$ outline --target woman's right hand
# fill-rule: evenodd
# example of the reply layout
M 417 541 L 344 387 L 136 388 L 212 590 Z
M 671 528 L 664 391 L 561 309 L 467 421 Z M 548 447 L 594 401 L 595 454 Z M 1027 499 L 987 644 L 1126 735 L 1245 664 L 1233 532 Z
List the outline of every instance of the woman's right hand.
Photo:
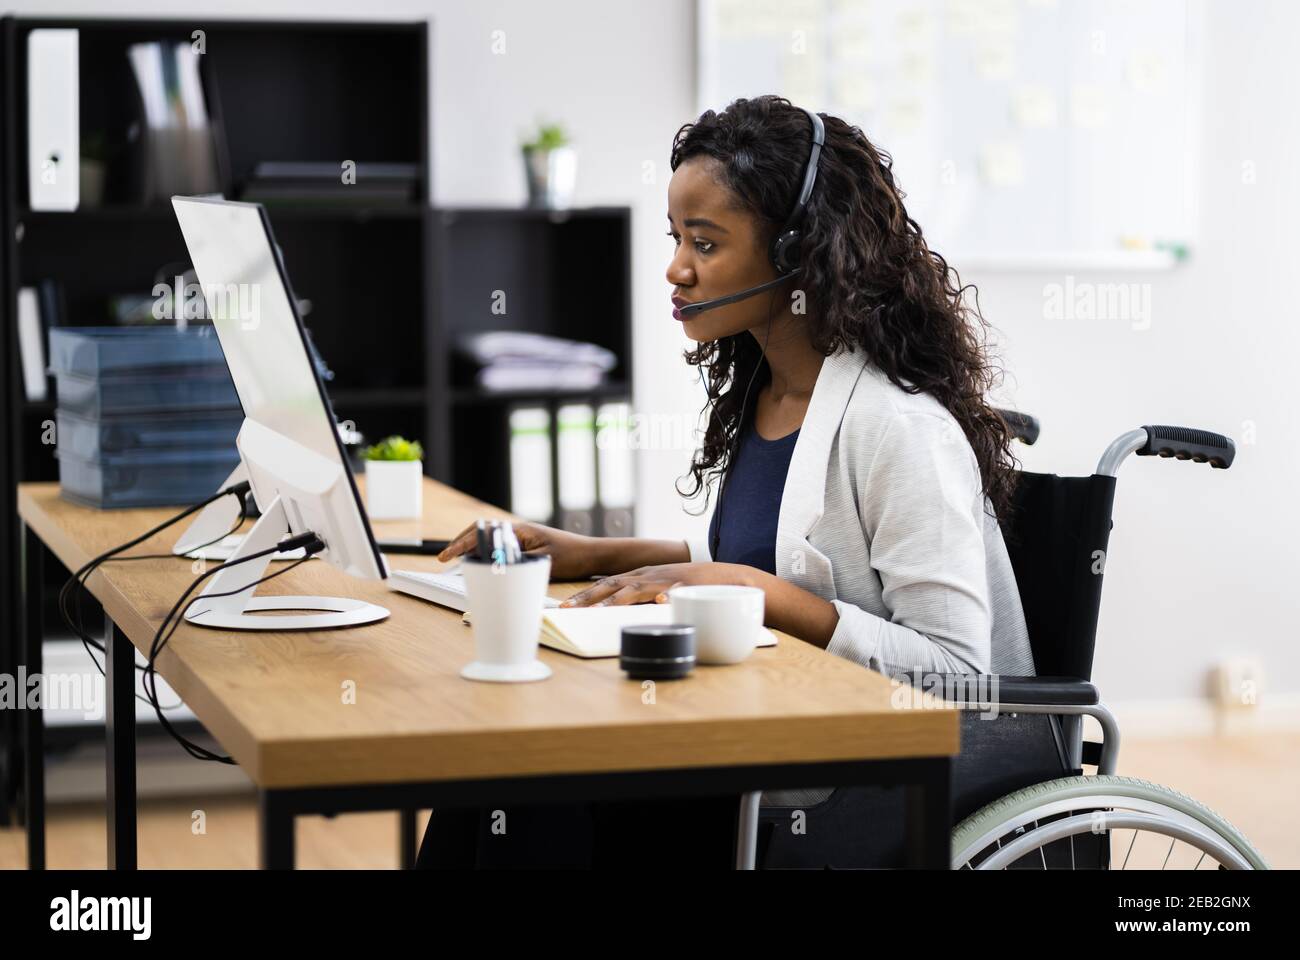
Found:
M 551 557 L 550 579 L 557 581 L 586 579 L 597 572 L 597 546 L 600 539 L 568 532 L 532 522 L 513 523 L 513 530 L 522 550 L 529 555 L 545 555 Z M 477 545 L 476 522 L 457 535 L 436 558 L 445 562 L 465 554 L 472 554 Z

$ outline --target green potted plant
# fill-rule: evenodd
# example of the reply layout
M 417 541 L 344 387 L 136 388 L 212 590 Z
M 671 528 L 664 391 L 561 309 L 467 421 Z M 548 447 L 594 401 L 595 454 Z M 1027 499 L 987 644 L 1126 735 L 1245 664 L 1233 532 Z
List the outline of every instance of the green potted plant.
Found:
M 539 123 L 535 134 L 523 140 L 522 147 L 529 192 L 529 205 L 535 207 L 566 208 L 572 205 L 576 179 L 577 154 L 564 127 L 558 123 Z
M 399 436 L 391 436 L 364 450 L 366 482 L 367 510 L 371 519 L 419 519 L 422 515 L 423 450 L 419 441 L 409 441 Z

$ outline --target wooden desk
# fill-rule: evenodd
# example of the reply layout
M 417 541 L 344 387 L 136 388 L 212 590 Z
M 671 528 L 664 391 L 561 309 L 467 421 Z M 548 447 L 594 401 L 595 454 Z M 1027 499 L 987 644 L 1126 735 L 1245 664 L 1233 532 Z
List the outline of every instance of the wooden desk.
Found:
M 913 863 L 942 868 L 948 865 L 949 766 L 959 746 L 958 714 L 946 705 L 901 711 L 890 704 L 893 688 L 887 678 L 786 635 L 738 666 L 698 669 L 688 680 L 658 683 L 648 704 L 640 682 L 627 679 L 614 659 L 583 660 L 544 649 L 539 654 L 555 671 L 548 681 L 514 686 L 463 681 L 458 670 L 473 657 L 472 633 L 457 613 L 340 573 L 323 562 L 313 561 L 258 588 L 261 592 L 352 596 L 387 606 L 392 616 L 381 623 L 346 630 L 272 633 L 228 632 L 183 624 L 159 659 L 157 669 L 259 788 L 262 864 L 278 868 L 293 864 L 293 818 L 299 814 L 497 803 L 720 794 L 830 784 L 900 783 L 909 785 Z M 189 560 L 167 558 L 105 565 L 88 582 L 108 618 L 109 866 L 135 866 L 133 645 L 146 652 L 165 613 L 195 577 Z M 39 554 L 42 543 L 69 570 L 175 514 L 171 508 L 107 512 L 80 507 L 60 499 L 57 484 L 21 484 L 18 511 L 25 526 L 27 610 L 39 610 Z M 422 523 L 375 523 L 376 536 L 450 537 L 479 516 L 509 514 L 427 479 Z M 129 553 L 166 553 L 183 528 L 181 523 Z M 39 667 L 41 637 L 29 618 L 25 648 L 28 673 Z M 434 557 L 391 556 L 391 568 L 439 569 Z M 39 711 L 28 737 L 30 756 L 41 757 Z M 556 583 L 550 595 L 564 597 L 582 585 Z M 32 782 L 28 797 L 41 800 L 41 784 Z M 28 766 L 34 782 L 44 774 Z

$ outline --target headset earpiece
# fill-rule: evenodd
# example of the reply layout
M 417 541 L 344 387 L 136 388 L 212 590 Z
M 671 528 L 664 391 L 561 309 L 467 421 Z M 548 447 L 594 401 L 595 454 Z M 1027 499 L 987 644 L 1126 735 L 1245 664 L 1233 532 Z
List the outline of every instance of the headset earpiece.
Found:
M 779 276 L 789 275 L 799 269 L 801 254 L 801 233 L 799 226 L 804 216 L 816 179 L 819 156 L 825 141 L 824 122 L 814 111 L 804 109 L 812 125 L 811 148 L 800 191 L 793 208 L 785 224 L 776 234 L 769 249 L 769 257 Z
M 801 239 L 800 231 L 796 229 L 782 231 L 774 238 L 770 251 L 770 258 L 779 275 L 789 274 L 798 269 L 800 259 Z

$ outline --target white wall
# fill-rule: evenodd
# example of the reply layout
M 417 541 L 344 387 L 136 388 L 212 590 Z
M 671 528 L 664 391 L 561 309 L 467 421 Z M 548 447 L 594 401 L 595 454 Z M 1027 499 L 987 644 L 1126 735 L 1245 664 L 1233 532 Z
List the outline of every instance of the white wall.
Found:
M 1300 455 L 1295 364 L 1300 341 L 1299 310 L 1293 284 L 1300 188 L 1293 164 L 1300 153 L 1300 84 L 1291 39 L 1300 28 L 1300 7 L 1280 1 L 1252 5 L 1248 18 L 1229 3 L 1208 3 L 1199 204 L 1199 240 L 1188 263 L 1171 271 L 1142 274 L 1076 272 L 1076 281 L 1151 283 L 1151 325 L 1143 331 L 1126 321 L 1045 321 L 1044 284 L 1064 282 L 1064 274 L 1011 275 L 975 274 L 986 316 L 1004 332 L 1004 363 L 1018 383 L 1009 399 L 1044 420 L 1041 444 L 1024 452 L 1026 468 L 1068 474 L 1090 472 L 1108 441 L 1125 430 L 1148 422 L 1201 427 L 1233 437 L 1238 457 L 1230 471 L 1153 458 L 1131 458 L 1120 472 L 1094 676 L 1109 700 L 1170 699 L 1202 696 L 1210 667 L 1222 656 L 1261 655 L 1268 677 L 1259 701 L 1266 706 L 1270 694 L 1300 691 L 1300 593 L 1294 556 L 1300 518 L 1296 490 Z M 1255 183 L 1242 182 L 1245 163 L 1254 164 Z
M 1300 7 L 1281 0 L 1253 4 L 1249 18 L 1212 0 L 1208 13 L 1199 241 L 1189 263 L 1169 272 L 1119 275 L 1076 271 L 1077 281 L 1151 283 L 1152 323 L 1145 331 L 1123 321 L 1089 322 L 1043 320 L 1044 284 L 1064 281 L 1064 275 L 975 273 L 986 317 L 1001 331 L 1008 385 L 999 399 L 1040 416 L 1045 432 L 1039 446 L 1022 452 L 1026 468 L 1072 474 L 1090 472 L 1107 441 L 1128 428 L 1154 422 L 1207 428 L 1228 434 L 1238 442 L 1238 463 L 1229 471 L 1163 460 L 1131 459 L 1121 472 L 1095 675 L 1108 700 L 1179 702 L 1203 694 L 1210 664 L 1232 652 L 1261 655 L 1270 674 L 1263 693 L 1300 693 L 1300 591 L 1293 585 L 1300 433 L 1295 416 L 1294 359 L 1300 340 L 1296 301 L 1289 288 L 1300 204 L 1300 181 L 1291 168 L 1300 152 L 1300 91 L 1291 40 L 1300 30 Z M 29 1 L 11 5 L 19 13 L 194 17 L 196 7 L 224 17 L 433 19 L 432 84 L 434 196 L 437 203 L 519 203 L 525 194 L 516 148 L 519 128 L 545 114 L 568 122 L 581 148 L 579 202 L 630 204 L 633 208 L 636 411 L 694 423 L 703 395 L 679 357 L 688 343 L 665 310 L 669 290 L 662 276 L 671 247 L 663 235 L 668 151 L 674 131 L 694 114 L 694 4 L 689 0 L 500 2 L 397 2 L 365 6 L 339 1 L 95 4 Z M 672 486 L 688 465 L 690 449 L 647 451 L 640 462 L 640 534 L 666 537 L 699 534 L 706 520 L 686 517 Z M 506 55 L 491 52 L 492 30 L 505 30 Z M 1243 183 L 1242 164 L 1254 162 L 1255 183 Z M 573 277 L 574 297 L 583 295 L 583 277 Z

